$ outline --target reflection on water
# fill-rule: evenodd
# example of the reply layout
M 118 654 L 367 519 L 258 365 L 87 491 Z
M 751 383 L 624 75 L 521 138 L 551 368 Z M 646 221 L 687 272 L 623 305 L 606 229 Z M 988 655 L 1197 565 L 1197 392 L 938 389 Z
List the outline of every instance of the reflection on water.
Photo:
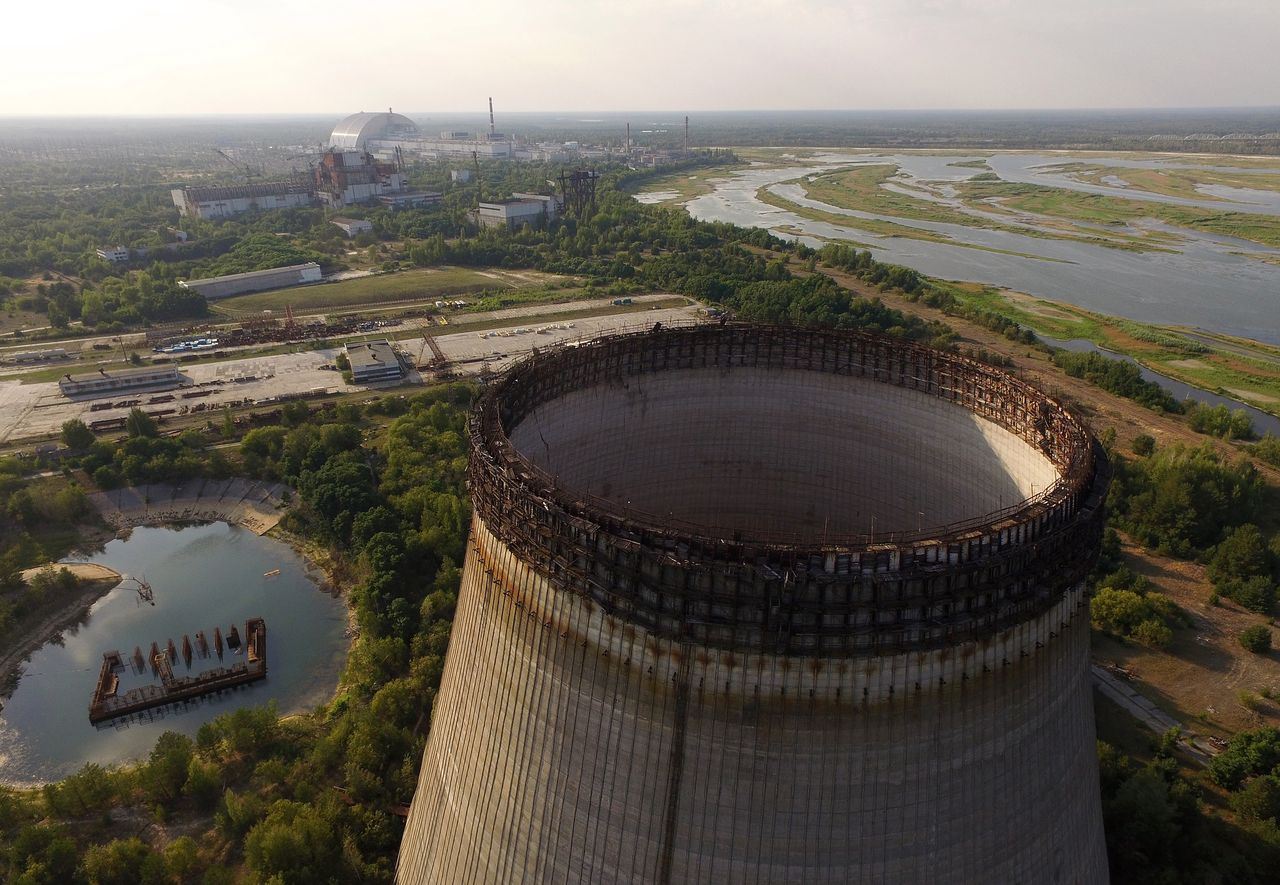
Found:
M 868 233 L 852 226 L 810 220 L 759 201 L 755 192 L 796 178 L 853 164 L 896 162 L 911 177 L 901 180 L 960 181 L 981 170 L 952 166 L 965 157 L 918 155 L 844 155 L 832 153 L 816 157 L 817 166 L 754 167 L 732 173 L 714 183 L 714 191 L 687 202 L 688 211 L 699 219 L 772 229 L 785 237 L 820 246 L 822 239 L 854 241 L 868 246 L 877 259 L 908 266 L 932 276 L 997 285 L 1100 312 L 1153 323 L 1188 326 L 1280 344 L 1280 267 L 1241 255 L 1242 241 L 1178 229 L 1177 253 L 1131 252 L 1078 241 L 1042 238 L 1004 230 L 996 231 L 894 217 L 898 224 L 929 230 L 984 249 Z M 996 155 L 987 160 L 1005 180 L 1050 184 L 1090 192 L 1104 191 L 1134 197 L 1134 191 L 1084 183 L 1039 168 L 1065 160 L 1051 155 Z M 1199 201 L 1151 195 L 1150 201 L 1198 205 Z M 1273 206 L 1249 206 L 1248 211 L 1280 213 L 1280 200 Z M 869 217 L 865 214 L 811 204 L 837 214 Z M 1275 252 L 1250 242 L 1247 252 Z M 1133 224 L 1133 232 L 1153 225 L 1141 220 Z M 1114 165 L 1154 163 L 1134 160 Z M 1204 206 L 1224 206 L 1205 199 Z M 794 199 L 797 191 L 787 190 L 788 199 Z M 1035 225 L 1034 215 L 1022 220 Z
M 67 631 L 59 642 L 45 645 L 26 663 L 16 689 L 0 713 L 0 782 L 23 783 L 58 779 L 88 763 L 113 764 L 147 755 L 160 733 L 170 729 L 193 736 L 202 723 L 238 707 L 276 701 L 282 713 L 303 711 L 329 699 L 345 657 L 346 610 L 343 601 L 319 590 L 306 571 L 305 564 L 287 545 L 223 523 L 178 529 L 136 528 L 127 540 L 115 540 L 89 559 L 130 575 L 145 577 L 155 591 L 155 607 L 140 602 L 128 581 L 95 603 L 85 624 Z M 104 652 L 119 650 L 127 662 L 120 688 L 122 692 L 152 680 L 150 668 L 140 677 L 127 666 L 136 645 L 147 655 L 153 640 L 163 647 L 171 637 L 180 650 L 174 673 L 181 676 L 218 664 L 216 655 L 205 661 L 196 654 L 188 671 L 181 655 L 182 637 L 204 630 L 211 644 L 215 625 L 225 634 L 233 623 L 243 632 L 245 618 L 263 616 L 268 628 L 268 678 L 252 686 L 204 700 L 184 710 L 168 709 L 154 719 L 95 727 L 88 722 L 88 706 Z M 240 660 L 228 653 L 228 664 Z

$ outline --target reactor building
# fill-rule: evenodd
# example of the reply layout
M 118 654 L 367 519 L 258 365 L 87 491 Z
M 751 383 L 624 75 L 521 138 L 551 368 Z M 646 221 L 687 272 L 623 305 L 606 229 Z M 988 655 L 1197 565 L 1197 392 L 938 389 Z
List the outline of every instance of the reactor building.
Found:
M 1086 581 L 1100 544 L 1110 466 L 1087 429 L 1055 400 L 1008 373 L 954 354 L 862 333 L 728 324 L 656 330 L 537 352 L 488 386 L 471 416 L 469 478 L 474 514 L 452 637 L 395 875 L 401 884 L 495 882 L 1104 883 L 1108 880 L 1095 747 Z

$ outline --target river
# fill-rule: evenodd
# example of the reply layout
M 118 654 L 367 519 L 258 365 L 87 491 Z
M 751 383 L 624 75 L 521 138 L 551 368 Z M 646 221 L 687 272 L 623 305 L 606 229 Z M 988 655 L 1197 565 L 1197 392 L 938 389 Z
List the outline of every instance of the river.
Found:
M 145 578 L 154 590 L 155 606 L 140 602 L 131 582 L 125 582 L 94 603 L 85 621 L 39 649 L 24 666 L 16 688 L 0 712 L 0 781 L 16 785 L 43 782 L 67 776 L 89 761 L 108 766 L 147 756 L 161 732 L 171 730 L 192 736 L 206 721 L 242 706 L 276 702 L 282 714 L 307 711 L 331 697 L 346 656 L 346 607 L 342 600 L 320 590 L 303 560 L 286 545 L 224 522 L 191 527 L 134 529 L 128 538 L 110 541 L 101 552 L 81 560 L 100 563 L 121 573 Z M 88 707 L 104 652 L 119 650 L 127 661 L 137 645 L 147 654 L 153 640 L 163 647 L 171 637 L 180 648 L 183 636 L 203 630 L 212 642 L 215 625 L 225 634 L 234 623 L 242 633 L 247 617 L 266 619 L 268 677 L 259 683 L 179 709 L 169 708 L 153 719 L 118 720 L 95 727 L 88 721 Z M 127 665 L 121 676 L 121 692 L 153 681 L 149 667 L 140 677 Z M 207 661 L 194 658 L 189 672 L 179 654 L 175 674 L 195 673 L 220 663 L 212 653 Z
M 990 283 L 1107 314 L 1153 323 L 1185 326 L 1280 344 L 1280 267 L 1239 253 L 1276 254 L 1280 252 L 1230 237 L 1209 236 L 1179 228 L 1175 252 L 1133 252 L 1089 243 L 855 212 L 806 199 L 798 186 L 783 184 L 793 179 L 852 164 L 895 163 L 908 175 L 898 186 L 919 181 L 960 181 L 984 170 L 951 165 L 975 156 L 903 154 L 869 155 L 832 152 L 816 156 L 811 164 L 761 165 L 729 173 L 709 193 L 686 202 L 686 209 L 696 218 L 771 229 L 783 236 L 818 246 L 825 239 L 855 241 L 867 245 L 877 259 L 908 266 L 934 277 Z M 1197 201 L 1081 182 L 1046 167 L 1074 160 L 1069 156 L 1040 154 L 997 154 L 986 160 L 1004 178 L 1140 199 L 1280 215 L 1280 201 L 1265 193 L 1249 204 Z M 809 219 L 759 201 L 756 191 L 767 187 L 789 200 L 837 214 L 884 219 L 952 237 L 957 245 L 873 234 L 855 228 Z M 1096 163 L 1157 168 L 1171 161 L 1121 161 L 1100 157 Z M 1128 232 L 1152 228 L 1152 221 L 1137 221 Z

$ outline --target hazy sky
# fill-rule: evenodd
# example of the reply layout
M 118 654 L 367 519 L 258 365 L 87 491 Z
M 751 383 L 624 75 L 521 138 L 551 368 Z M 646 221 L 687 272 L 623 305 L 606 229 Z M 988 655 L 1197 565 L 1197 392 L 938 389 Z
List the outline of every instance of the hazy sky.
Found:
M 342 113 L 391 107 L 404 112 L 482 110 L 491 94 L 499 110 L 625 110 L 1150 107 L 1280 105 L 1280 0 L 415 0 L 10 0 L 4 3 L 6 75 L 0 80 L 0 114 Z

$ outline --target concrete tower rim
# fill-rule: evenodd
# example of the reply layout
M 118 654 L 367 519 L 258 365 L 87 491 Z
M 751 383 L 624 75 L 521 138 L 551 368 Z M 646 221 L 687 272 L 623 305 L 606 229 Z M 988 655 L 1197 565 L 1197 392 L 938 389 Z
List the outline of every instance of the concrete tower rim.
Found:
M 622 334 L 608 334 L 569 345 L 539 350 L 509 367 L 488 387 L 476 404 L 469 429 L 472 451 L 519 481 L 530 492 L 589 518 L 651 534 L 671 536 L 700 548 L 725 543 L 780 550 L 855 551 L 938 543 L 1030 521 L 1065 501 L 1090 495 L 1095 484 L 1109 480 L 1109 466 L 1096 463 L 1107 459 L 1080 418 L 1061 402 L 1008 372 L 967 357 L 883 335 L 853 331 L 745 323 L 705 324 Z M 908 531 L 871 532 L 819 538 L 810 533 L 755 532 L 688 522 L 626 506 L 616 501 L 568 488 L 510 444 L 509 431 L 529 410 L 555 397 L 530 397 L 519 404 L 523 411 L 514 415 L 501 406 L 515 386 L 528 384 L 530 377 L 550 374 L 560 369 L 568 359 L 584 353 L 663 338 L 714 334 L 726 330 L 738 334 L 849 341 L 864 345 L 884 359 L 935 363 L 934 372 L 947 367 L 966 383 L 1000 384 L 1038 405 L 1052 435 L 1032 443 L 1051 459 L 1060 476 L 1050 487 L 1010 505 L 955 522 Z M 1028 427 L 1018 427 L 1006 412 L 981 413 L 959 398 L 942 397 L 1027 440 Z M 880 383 L 912 388 L 900 378 L 889 378 L 878 365 L 862 376 Z M 596 383 L 607 383 L 619 377 L 601 376 Z M 938 389 L 911 388 L 939 396 Z M 642 371 L 662 371 L 666 366 L 650 366 Z M 812 372 L 825 369 L 795 366 Z
M 492 530 L 556 586 L 592 600 L 612 614 L 658 636 L 724 650 L 826 658 L 877 656 L 950 647 L 984 639 L 1043 614 L 1087 577 L 1099 546 L 1110 468 L 1105 454 L 1078 418 L 1055 400 L 1007 372 L 933 348 L 868 333 L 743 324 L 705 325 L 612 336 L 536 353 L 510 369 L 478 399 L 470 424 L 469 478 L 474 508 Z M 1049 490 L 1005 510 L 936 531 L 818 541 L 698 534 L 565 488 L 518 450 L 507 432 L 534 408 L 569 392 L 641 375 L 697 366 L 808 370 L 862 378 L 947 399 L 1033 443 L 1052 462 L 1060 477 Z

